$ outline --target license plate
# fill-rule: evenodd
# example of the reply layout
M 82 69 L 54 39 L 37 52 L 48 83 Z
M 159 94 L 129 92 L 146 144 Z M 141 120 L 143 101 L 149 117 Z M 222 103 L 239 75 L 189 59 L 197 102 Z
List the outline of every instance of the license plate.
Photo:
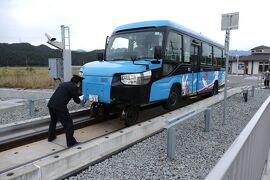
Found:
M 89 100 L 93 102 L 98 102 L 98 95 L 91 95 L 91 93 L 89 96 Z

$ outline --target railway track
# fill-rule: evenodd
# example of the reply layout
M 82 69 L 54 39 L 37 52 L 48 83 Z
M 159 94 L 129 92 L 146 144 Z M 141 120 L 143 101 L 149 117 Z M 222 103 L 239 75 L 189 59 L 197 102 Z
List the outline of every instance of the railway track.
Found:
M 47 134 L 48 128 L 50 122 L 50 118 L 49 116 L 46 116 L 42 117 L 18 122 L 0 126 L 0 152 L 17 147 L 23 145 L 27 144 L 47 138 Z M 92 118 L 90 118 L 89 113 L 90 115 L 90 110 L 84 109 L 82 110 L 78 110 L 71 112 L 71 116 L 73 119 L 75 128 L 78 129 L 85 126 L 97 123 L 96 119 Z M 59 122 L 56 127 L 57 131 L 56 130 L 57 134 L 59 134 L 63 133 L 63 129 Z
M 45 116 L 43 117 L 37 118 L 19 122 L 12 123 L 7 125 L 0 126 L 0 152 L 37 141 L 47 138 L 47 134 L 48 128 L 50 121 L 50 116 Z M 90 109 L 84 109 L 82 110 L 77 110 L 70 113 L 73 120 L 75 129 L 78 129 L 98 123 L 115 118 L 117 118 L 118 114 L 114 112 L 106 119 L 102 119 L 90 118 Z M 149 105 L 141 107 L 140 112 L 139 122 L 145 121 L 152 118 L 156 116 L 162 115 L 164 113 L 169 112 L 160 107 L 158 111 L 155 110 L 161 105 L 159 104 L 152 104 L 154 105 Z M 190 98 L 188 101 L 183 101 L 180 107 L 182 107 L 202 99 L 200 97 Z M 56 128 L 58 130 L 56 131 L 58 135 L 63 133 L 63 129 L 59 121 Z M 150 113 L 144 113 L 144 111 L 150 111 Z
M 59 126 L 59 134 L 57 138 L 53 143 L 47 142 L 47 136 L 46 134 L 49 122 L 47 116 L 47 120 L 43 119 L 40 124 L 32 125 L 20 125 L 25 127 L 20 129 L 22 130 L 26 127 L 33 126 L 37 129 L 40 129 L 39 133 L 35 132 L 29 133 L 28 135 L 24 134 L 23 136 L 19 138 L 19 132 L 17 138 L 11 135 L 15 130 L 9 127 L 4 131 L 0 128 L 0 133 L 4 133 L 9 134 L 10 139 L 6 138 L 1 140 L 1 147 L 5 144 L 5 148 L 12 147 L 12 149 L 0 152 L 0 157 L 10 157 L 7 159 L 2 161 L 5 166 L 0 167 L 0 175 L 6 176 L 11 175 L 8 173 L 16 168 L 24 166 L 28 166 L 30 164 L 44 159 L 53 157 L 58 158 L 57 154 L 61 153 L 65 154 L 66 151 L 73 151 L 69 148 L 66 148 L 65 143 L 65 136 L 61 133 L 61 129 Z M 83 111 L 79 113 L 77 112 L 72 115 L 77 128 L 75 132 L 75 136 L 80 143 L 77 147 L 73 147 L 79 150 L 85 146 L 91 142 L 95 143 L 95 139 L 100 142 L 100 138 L 108 139 L 112 137 L 109 137 L 116 132 L 122 133 L 127 131 L 122 121 L 114 115 L 110 117 L 110 119 L 97 120 L 93 118 L 89 118 L 88 111 Z M 163 116 L 163 114 L 170 113 L 162 108 L 159 104 L 154 105 L 146 106 L 140 109 L 138 127 L 134 127 L 136 128 L 140 127 L 143 122 L 152 123 L 152 119 Z M 189 105 L 202 99 L 201 97 L 193 97 L 181 104 L 181 107 Z M 36 156 L 30 157 L 26 156 L 29 154 L 33 155 L 36 154 Z M 11 144 L 20 145 L 19 147 L 13 146 Z M 21 147 L 20 141 L 24 142 Z M 40 141 L 34 142 L 37 138 Z M 153 132 L 147 135 L 153 135 Z M 35 145 L 40 148 L 34 148 Z M 19 161 L 23 158 L 23 162 Z M 159 127 L 156 127 L 160 130 L 157 131 L 161 131 Z M 6 166 L 9 162 L 10 165 Z M 100 160 L 103 157 L 99 157 Z M 20 154 L 22 158 L 19 157 Z M 43 124 L 43 127 L 40 126 Z M 17 126 L 17 128 L 21 126 Z

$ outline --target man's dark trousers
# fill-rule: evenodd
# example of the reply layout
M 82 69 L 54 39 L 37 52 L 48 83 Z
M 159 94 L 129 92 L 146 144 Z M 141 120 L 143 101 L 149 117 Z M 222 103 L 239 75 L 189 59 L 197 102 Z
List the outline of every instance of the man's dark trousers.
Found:
M 60 110 L 52 108 L 49 107 L 49 112 L 51 117 L 51 121 L 49 127 L 48 135 L 48 139 L 51 140 L 55 139 L 56 135 L 55 132 L 57 121 L 59 120 L 63 127 L 66 135 L 66 139 L 67 145 L 68 147 L 72 146 L 77 143 L 77 142 L 73 135 L 74 135 L 74 129 L 73 122 L 71 118 L 67 108 L 62 110 L 62 109 Z

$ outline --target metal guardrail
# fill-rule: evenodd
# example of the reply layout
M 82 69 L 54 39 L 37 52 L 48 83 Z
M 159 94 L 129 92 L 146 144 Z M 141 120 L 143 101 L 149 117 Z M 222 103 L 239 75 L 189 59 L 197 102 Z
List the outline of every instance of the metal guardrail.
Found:
M 270 95 L 244 129 L 233 143 L 226 152 L 216 165 L 211 171 L 205 179 L 208 180 L 219 180 L 223 179 L 234 180 L 251 180 L 260 179 L 263 173 L 264 167 L 267 160 L 270 143 L 269 136 L 270 138 L 270 123 L 269 119 L 270 111 Z
M 31 118 L 34 114 L 35 110 L 35 102 L 38 101 L 43 101 L 47 104 L 49 100 L 48 98 L 45 98 L 41 99 L 34 99 L 36 100 L 29 99 L 28 102 L 29 114 Z
M 41 99 L 34 99 L 34 100 L 32 99 L 28 99 L 29 116 L 31 117 L 34 116 L 36 110 L 35 106 L 35 102 L 40 101 L 42 101 L 46 103 L 46 107 L 47 106 L 47 102 L 48 104 L 50 98 L 43 98 Z M 84 106 L 85 105 L 81 103 L 80 105 L 82 109 Z M 79 97 L 81 97 L 80 99 L 83 100 L 81 99 L 82 97 L 82 96 Z
M 204 112 L 205 124 L 205 132 L 209 132 L 210 126 L 210 122 L 211 118 L 210 113 L 210 108 L 204 108 L 200 110 L 188 112 L 180 116 L 167 121 L 166 122 L 167 126 L 165 128 L 168 130 L 167 135 L 167 157 L 170 159 L 175 159 L 176 141 L 176 131 L 175 126 L 179 125 L 179 123 L 183 122 L 198 114 L 202 112 Z
M 249 96 L 254 97 L 255 91 L 255 87 L 253 86 L 247 86 L 240 88 L 242 89 L 243 97 L 246 103 L 248 100 L 248 92 L 250 88 L 250 91 L 251 95 Z

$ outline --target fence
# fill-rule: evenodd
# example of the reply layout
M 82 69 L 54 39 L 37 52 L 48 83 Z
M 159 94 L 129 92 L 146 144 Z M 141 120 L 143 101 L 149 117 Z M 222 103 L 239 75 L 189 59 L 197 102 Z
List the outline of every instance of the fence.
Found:
M 244 129 L 219 161 L 206 178 L 206 180 L 218 180 L 222 179 L 229 180 L 259 180 L 262 176 L 265 164 L 267 160 L 270 143 L 269 136 L 270 138 L 270 123 L 269 119 L 270 111 L 270 95 Z

